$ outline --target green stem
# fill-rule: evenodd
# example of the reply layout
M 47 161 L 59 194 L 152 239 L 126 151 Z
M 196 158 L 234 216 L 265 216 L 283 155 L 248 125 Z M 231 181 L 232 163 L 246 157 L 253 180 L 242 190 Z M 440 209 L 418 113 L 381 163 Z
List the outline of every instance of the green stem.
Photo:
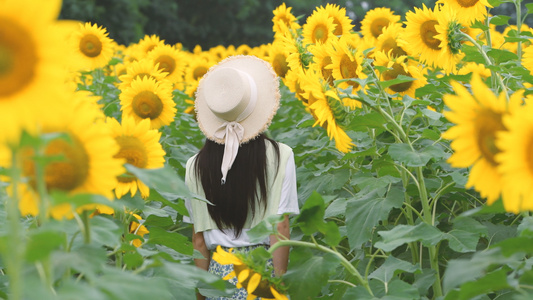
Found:
M 355 276 L 359 283 L 366 288 L 370 295 L 374 296 L 372 291 L 369 286 L 368 281 L 364 280 L 360 273 L 358 271 L 343 255 L 338 252 L 331 249 L 318 244 L 311 243 L 302 241 L 288 240 L 280 240 L 274 244 L 268 251 L 271 255 L 277 248 L 285 246 L 296 246 L 312 248 L 328 253 L 335 255 L 336 257 L 340 259 L 342 265 L 346 268 L 348 272 Z
M 8 228 L 9 235 L 8 237 L 7 258 L 5 261 L 9 277 L 9 283 L 8 287 L 10 296 L 9 299 L 16 300 L 22 299 L 22 293 L 23 289 L 22 274 L 24 246 L 22 239 L 23 233 L 22 227 L 20 223 L 20 212 L 18 208 L 18 202 L 19 198 L 18 191 L 18 186 L 20 179 L 20 171 L 18 167 L 18 150 L 14 148 L 12 150 L 12 163 L 10 173 L 12 188 L 12 195 L 10 199 L 8 199 L 7 212 L 9 230 Z
M 84 210 L 81 215 L 81 218 L 83 223 L 84 231 L 83 230 L 84 236 L 84 243 L 86 244 L 90 244 L 91 242 L 90 226 L 89 217 L 89 212 L 86 210 Z
M 460 32 L 461 35 L 472 43 L 477 48 L 479 52 L 483 57 L 487 65 L 494 66 L 494 64 L 483 50 L 481 46 L 477 43 L 477 41 L 467 34 L 463 32 Z M 507 87 L 506 87 L 500 74 L 492 70 L 491 71 L 492 77 L 497 79 L 500 86 L 501 91 L 504 92 L 506 97 L 507 101 L 509 100 L 509 96 L 507 91 Z
M 35 153 L 37 153 L 37 161 L 35 164 L 35 169 L 36 167 L 35 173 L 36 179 L 37 189 L 39 196 L 39 212 L 38 217 L 39 225 L 42 226 L 46 222 L 48 218 L 49 208 L 49 202 L 46 184 L 45 179 L 45 166 L 43 162 L 44 152 L 41 146 L 37 146 L 35 149 Z
M 517 24 L 517 36 L 520 36 L 522 23 L 522 19 L 521 4 L 522 1 L 518 0 L 516 1 L 515 1 Z M 517 48 L 517 52 L 518 60 L 521 61 L 522 55 L 522 51 L 521 47 L 522 45 L 521 41 L 518 41 Z

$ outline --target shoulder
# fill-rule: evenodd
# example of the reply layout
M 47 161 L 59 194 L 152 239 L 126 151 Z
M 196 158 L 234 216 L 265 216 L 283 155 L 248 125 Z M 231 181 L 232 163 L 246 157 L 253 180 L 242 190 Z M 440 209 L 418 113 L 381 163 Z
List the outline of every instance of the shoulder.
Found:
M 190 169 L 192 165 L 196 159 L 196 158 L 198 154 L 196 154 L 194 155 L 188 159 L 186 165 L 186 169 Z
M 271 142 L 270 141 L 266 141 L 267 149 L 272 149 L 274 148 L 272 144 L 272 143 L 276 143 L 281 154 L 284 153 L 291 153 L 293 152 L 291 147 L 283 143 L 275 141 Z

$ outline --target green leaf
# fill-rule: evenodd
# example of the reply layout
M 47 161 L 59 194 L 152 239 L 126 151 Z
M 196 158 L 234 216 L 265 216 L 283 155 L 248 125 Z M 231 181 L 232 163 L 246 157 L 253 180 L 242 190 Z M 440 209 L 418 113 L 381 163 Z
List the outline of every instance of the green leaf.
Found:
M 165 216 L 165 217 L 152 214 L 147 217 L 143 224 L 143 225 L 148 226 L 155 226 L 165 228 L 167 228 L 174 225 L 174 222 L 170 216 Z
M 121 299 L 125 300 L 136 299 L 173 299 L 172 295 L 170 294 L 163 281 L 162 281 L 157 278 L 141 276 L 132 274 L 132 273 L 112 268 L 106 268 L 105 273 L 101 276 L 94 278 L 91 282 L 95 287 L 108 295 L 112 299 Z
M 417 79 L 408 76 L 402 75 L 398 75 L 397 78 L 391 80 L 383 81 L 379 81 L 379 85 L 383 88 L 385 88 L 389 87 L 393 85 L 409 82 L 416 80 Z
M 346 211 L 346 224 L 348 231 L 347 236 L 351 248 L 357 248 L 370 239 L 375 226 L 382 220 L 386 219 L 393 208 L 398 208 L 402 206 L 404 198 L 403 191 L 398 188 L 392 187 L 385 197 L 380 197 L 375 191 L 362 195 L 357 195 L 356 198 L 348 200 Z
M 488 235 L 488 232 L 486 227 L 472 218 L 464 217 L 457 217 L 454 221 L 454 225 L 452 230 L 448 232 L 446 238 L 448 239 L 450 248 L 455 251 L 463 253 L 468 252 L 475 252 L 480 237 Z
M 144 261 L 143 256 L 136 252 L 128 252 L 124 254 L 123 258 L 126 265 L 128 269 L 134 269 L 141 266 L 142 265 Z
M 38 230 L 36 231 L 31 231 L 28 237 L 26 252 L 25 257 L 29 262 L 33 262 L 44 259 L 53 251 L 59 248 L 65 241 L 66 237 L 64 233 L 58 231 L 48 230 Z
M 497 16 L 490 17 L 490 24 L 497 25 L 495 26 L 504 25 L 508 25 L 508 21 L 512 18 L 510 16 L 500 15 L 495 15 Z
M 529 254 L 533 253 L 533 239 L 526 237 L 512 237 L 514 238 L 509 238 L 495 244 L 490 247 L 492 248 L 496 248 L 500 249 L 502 254 L 507 257 L 517 253 L 524 253 Z
M 467 282 L 460 287 L 459 293 L 450 297 L 446 297 L 445 300 L 465 300 L 472 299 L 479 295 L 486 295 L 492 292 L 510 288 L 507 280 L 507 276 L 508 270 L 502 269 L 490 273 L 474 281 Z
M 382 241 L 376 242 L 375 246 L 388 252 L 391 251 L 404 244 L 416 241 L 421 241 L 424 246 L 431 246 L 435 245 L 446 237 L 444 233 L 432 226 L 425 223 L 421 223 L 415 226 L 411 225 L 399 225 L 388 231 L 380 231 L 377 233 L 383 237 Z
M 268 217 L 252 228 L 247 232 L 250 242 L 255 243 L 259 243 L 267 238 L 276 231 L 274 225 L 280 222 L 285 217 L 278 215 L 273 215 Z
M 426 165 L 432 158 L 438 160 L 444 158 L 446 154 L 442 149 L 436 145 L 431 145 L 426 147 L 422 149 L 411 149 L 410 145 L 404 144 L 393 144 L 389 146 L 388 153 L 393 159 L 405 164 L 410 167 L 421 167 Z
M 336 256 L 330 253 L 315 255 L 308 248 L 294 248 L 290 254 L 290 260 L 288 270 L 284 277 L 284 278 L 288 284 L 290 295 L 292 300 L 306 299 L 313 299 L 317 296 L 321 289 L 327 282 L 330 276 L 338 266 L 340 262 Z
M 349 129 L 355 131 L 366 131 L 370 128 L 385 129 L 386 120 L 380 113 L 373 111 L 364 115 L 356 116 L 353 118 L 348 126 Z
M 300 210 L 300 213 L 297 217 L 295 221 L 297 224 L 305 234 L 310 235 L 314 234 L 322 226 L 325 209 L 325 204 L 323 199 L 321 195 L 317 192 L 313 192 L 310 197 L 306 200 L 304 204 Z
M 149 238 L 146 244 L 157 244 L 165 246 L 170 248 L 180 253 L 188 255 L 193 255 L 193 247 L 191 241 L 186 237 L 176 232 L 169 232 L 164 229 L 157 227 L 150 228 Z
M 393 256 L 389 256 L 385 262 L 377 269 L 371 273 L 368 277 L 370 279 L 375 279 L 380 281 L 386 283 L 390 282 L 393 277 L 403 272 L 408 272 L 412 273 L 418 270 L 418 267 L 406 261 L 396 258 Z
M 108 246 L 114 248 L 120 244 L 120 240 L 119 238 L 123 230 L 111 219 L 107 216 L 99 215 L 91 218 L 90 223 L 91 237 L 92 241 L 99 245 L 103 245 Z
M 518 56 L 514 53 L 507 50 L 502 49 L 498 49 L 492 48 L 487 53 L 488 56 L 494 59 L 496 65 L 498 65 L 505 62 L 518 60 Z
M 126 169 L 134 175 L 146 185 L 162 193 L 172 194 L 175 198 L 197 198 L 197 196 L 193 196 L 189 191 L 182 178 L 180 178 L 174 170 L 170 166 L 166 165 L 165 167 L 157 169 L 146 169 L 138 168 L 130 164 L 126 164 Z

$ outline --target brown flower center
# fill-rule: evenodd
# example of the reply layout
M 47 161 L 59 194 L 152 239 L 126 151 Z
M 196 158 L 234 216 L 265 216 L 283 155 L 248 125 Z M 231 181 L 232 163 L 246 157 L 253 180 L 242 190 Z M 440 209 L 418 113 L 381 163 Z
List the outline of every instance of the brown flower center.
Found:
M 438 33 L 435 28 L 435 26 L 439 23 L 435 20 L 428 20 L 423 23 L 420 27 L 420 35 L 422 40 L 425 45 L 431 49 L 435 50 L 439 50 L 441 49 L 439 45 L 440 45 L 441 41 L 435 38 L 435 37 Z
M 121 158 L 125 159 L 127 163 L 139 168 L 146 168 L 148 161 L 148 156 L 146 152 L 145 146 L 138 138 L 131 136 L 120 136 L 116 138 L 116 140 L 120 147 L 119 152 L 113 157 L 117 158 Z M 119 176 L 118 179 L 121 182 L 130 182 L 135 180 L 135 178 L 132 174 L 128 173 L 126 174 L 130 176 Z
M 89 157 L 83 145 L 77 138 L 70 136 L 70 140 L 58 138 L 48 143 L 44 151 L 46 157 L 54 158 L 54 160 L 46 165 L 44 177 L 47 188 L 51 190 L 56 189 L 66 191 L 70 191 L 78 187 L 84 183 L 88 176 L 89 172 Z M 31 186 L 36 187 L 34 153 L 32 149 L 24 150 L 23 157 L 23 174 L 29 177 Z
M 167 55 L 160 55 L 154 62 L 155 64 L 159 63 L 159 69 L 164 72 L 168 72 L 169 75 L 173 73 L 176 67 L 176 62 L 171 56 Z
M 410 76 L 411 76 L 409 73 L 404 71 L 403 67 L 400 64 L 394 63 L 391 70 L 388 70 L 383 73 L 383 76 L 385 80 L 391 80 L 396 79 L 399 75 Z M 389 88 L 395 92 L 403 92 L 407 90 L 412 86 L 413 82 L 409 81 L 410 82 L 406 82 L 392 85 Z
M 274 58 L 272 62 L 272 65 L 276 73 L 279 77 L 284 78 L 289 68 L 288 67 L 288 63 L 287 63 L 285 55 L 281 53 L 277 53 Z
M 489 109 L 484 109 L 480 111 L 476 117 L 475 121 L 477 132 L 477 143 L 480 150 L 483 156 L 491 165 L 496 166 L 497 164 L 494 158 L 496 154 L 501 151 L 497 147 L 495 142 L 496 140 L 496 132 L 506 130 L 503 124 L 502 120 L 503 114 L 495 112 Z
M 326 26 L 323 24 L 318 24 L 314 29 L 312 33 L 312 42 L 315 43 L 319 42 L 324 43 L 326 42 L 328 37 L 328 33 L 327 26 Z
M 371 23 L 370 30 L 372 35 L 376 38 L 378 37 L 382 34 L 383 28 L 389 25 L 390 21 L 388 18 L 383 17 L 381 18 L 377 18 Z
M 390 37 L 385 40 L 382 45 L 382 51 L 388 54 L 392 49 L 391 56 L 394 57 L 398 57 L 404 55 L 406 55 L 406 53 L 402 48 L 398 46 L 398 45 L 395 38 Z
M 343 54 L 343 55 L 340 62 L 340 71 L 342 78 L 346 79 L 351 78 L 357 78 L 357 62 L 352 61 L 347 54 Z M 348 83 L 353 86 L 355 88 L 359 86 L 359 84 L 355 82 L 352 81 Z
M 321 71 L 323 78 L 327 81 L 330 86 L 333 86 L 334 84 L 334 79 L 332 75 L 332 69 L 326 69 L 325 67 L 331 64 L 332 62 L 332 60 L 330 56 L 327 56 L 326 58 L 325 56 L 321 63 Z
M 466 8 L 471 7 L 477 4 L 478 2 L 478 0 L 457 0 L 457 2 L 461 7 L 465 7 Z
M 82 37 L 82 38 L 79 43 L 79 48 L 82 53 L 86 56 L 91 58 L 99 56 L 102 51 L 102 43 L 98 37 L 96 35 L 92 34 L 87 34 Z
M 38 58 L 35 45 L 32 38 L 25 29 L 18 24 L 6 19 L 0 18 L 0 99 L 11 95 L 24 89 L 34 78 L 36 66 L 38 62 Z
M 200 67 L 196 67 L 193 72 L 193 78 L 196 80 L 198 80 L 203 77 L 208 70 L 205 66 L 198 66 Z
M 163 104 L 160 98 L 154 93 L 150 91 L 142 91 L 133 98 L 132 104 L 132 108 L 135 114 L 144 119 L 146 118 L 155 119 L 160 116 L 160 115 L 163 110 Z

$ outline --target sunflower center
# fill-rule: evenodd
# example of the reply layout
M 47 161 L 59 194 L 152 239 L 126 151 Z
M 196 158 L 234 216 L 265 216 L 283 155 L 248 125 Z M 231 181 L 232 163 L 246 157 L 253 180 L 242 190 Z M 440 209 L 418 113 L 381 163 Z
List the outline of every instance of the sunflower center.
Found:
M 371 23 L 370 30 L 372 34 L 375 38 L 379 37 L 380 34 L 381 36 L 384 27 L 388 26 L 390 22 L 391 21 L 387 18 L 381 17 L 383 18 L 377 18 Z
M 193 72 L 193 78 L 196 80 L 198 80 L 203 77 L 208 70 L 207 68 L 203 66 L 198 66 L 200 67 L 196 67 Z
M 391 56 L 394 57 L 398 57 L 403 55 L 407 55 L 407 53 L 400 47 L 398 45 L 395 39 L 391 37 L 385 40 L 382 45 L 382 51 L 388 54 L 392 49 Z
M 327 26 L 326 26 L 323 24 L 319 24 L 314 28 L 312 36 L 314 44 L 315 43 L 319 42 L 323 43 L 326 42 L 326 41 L 328 37 L 328 33 Z
M 340 71 L 342 78 L 346 79 L 353 78 L 357 78 L 357 63 L 350 60 L 350 59 L 347 54 L 343 54 L 343 55 L 340 62 Z M 349 82 L 349 84 L 355 87 L 359 87 L 359 84 L 355 82 Z
M 438 33 L 435 28 L 435 26 L 439 23 L 435 20 L 428 20 L 423 23 L 420 27 L 420 35 L 423 42 L 426 46 L 434 50 L 438 50 L 442 49 L 439 46 L 441 42 L 441 41 L 435 38 L 435 37 Z
M 144 119 L 146 118 L 155 119 L 160 115 L 163 110 L 163 104 L 160 98 L 154 93 L 150 91 L 143 91 L 138 94 L 134 96 L 132 103 L 132 108 L 136 115 L 137 115 Z
M 99 56 L 102 50 L 102 43 L 98 37 L 96 35 L 92 34 L 85 34 L 81 39 L 79 43 L 79 48 L 80 50 L 85 56 L 90 57 L 95 57 Z
M 457 0 L 457 3 L 462 7 L 471 7 L 477 4 L 478 2 L 478 0 Z
M 279 53 L 277 54 L 276 54 L 272 62 L 272 65 L 276 73 L 279 77 L 284 78 L 288 70 L 288 64 L 284 55 L 280 53 Z
M 400 64 L 394 63 L 391 70 L 388 70 L 382 74 L 385 80 L 391 80 L 396 79 L 399 75 L 410 76 L 410 74 L 409 73 L 404 71 L 403 67 Z M 407 90 L 412 86 L 413 82 L 409 80 L 409 82 L 400 83 L 392 85 L 389 88 L 395 92 L 403 92 Z
M 168 72 L 168 74 L 172 74 L 176 67 L 176 63 L 175 61 L 171 56 L 167 55 L 161 55 L 155 60 L 155 64 L 159 63 L 159 69 L 163 71 L 164 72 Z
M 44 151 L 46 157 L 57 157 L 58 159 L 46 164 L 44 177 L 47 188 L 51 190 L 56 189 L 66 191 L 70 191 L 83 184 L 89 173 L 89 157 L 85 149 L 80 141 L 71 135 L 69 140 L 59 138 L 49 142 Z M 25 151 L 25 157 L 23 167 L 23 173 L 31 178 L 30 183 L 35 189 L 36 185 L 34 176 L 35 172 L 34 160 L 32 159 L 33 150 Z
M 140 73 L 136 75 L 135 75 L 132 80 L 132 81 L 138 79 L 142 79 L 146 77 L 153 79 L 155 78 L 148 73 Z
M 499 131 L 505 130 L 502 120 L 502 114 L 493 111 L 488 109 L 483 110 L 479 111 L 475 120 L 477 127 L 478 135 L 477 140 L 478 146 L 483 156 L 488 162 L 494 166 L 498 165 L 494 158 L 496 154 L 501 151 L 497 147 L 495 142 L 496 140 L 496 133 Z
M 146 168 L 148 161 L 148 155 L 145 148 L 144 144 L 137 138 L 132 136 L 121 136 L 116 138 L 117 143 L 119 144 L 120 148 L 119 152 L 113 157 L 118 158 L 124 158 L 127 163 L 139 168 Z M 132 176 L 119 176 L 118 179 L 121 182 L 130 182 L 136 180 L 136 178 L 132 174 L 128 173 L 127 174 Z
M 335 25 L 335 29 L 333 33 L 334 35 L 339 36 L 343 34 L 342 23 L 337 18 L 333 18 L 333 22 Z
M 0 99 L 6 97 L 23 89 L 31 82 L 34 76 L 38 58 L 33 40 L 26 30 L 18 24 L 6 19 L 0 18 Z
M 323 78 L 327 81 L 330 86 L 333 86 L 334 84 L 334 79 L 332 75 L 333 71 L 332 69 L 326 69 L 325 67 L 331 64 L 332 62 L 332 60 L 330 56 L 325 56 L 327 57 L 324 57 L 321 63 L 321 71 Z

